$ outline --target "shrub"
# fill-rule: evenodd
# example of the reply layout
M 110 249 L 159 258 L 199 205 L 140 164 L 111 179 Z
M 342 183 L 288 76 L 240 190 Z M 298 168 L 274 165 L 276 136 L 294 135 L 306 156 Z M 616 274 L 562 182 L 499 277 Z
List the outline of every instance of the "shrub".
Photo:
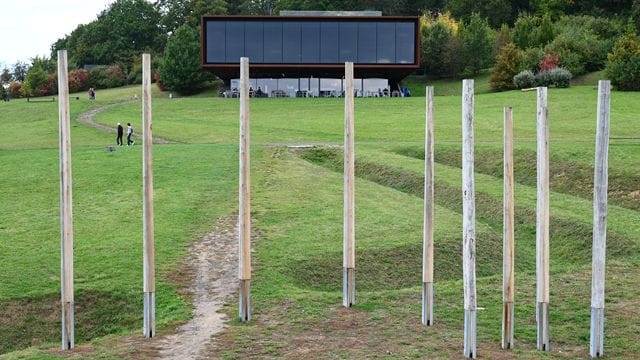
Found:
M 543 71 L 553 69 L 559 67 L 559 62 L 560 64 L 559 58 L 557 55 L 553 54 L 545 54 L 542 60 L 539 62 L 538 67 L 539 71 Z
M 142 64 L 138 63 L 137 63 L 133 65 L 133 66 L 127 77 L 127 83 L 130 84 L 141 84 L 142 82 L 142 74 L 143 70 L 142 68 Z
M 520 89 L 527 88 L 531 88 L 536 86 L 536 77 L 531 70 L 524 70 L 519 73 L 513 77 L 513 83 L 516 88 Z
M 70 71 L 68 76 L 69 80 L 69 92 L 74 93 L 88 90 L 89 86 L 89 72 L 84 69 L 75 69 Z
M 513 42 L 512 40 L 509 26 L 506 24 L 502 24 L 501 28 L 496 34 L 493 46 L 493 54 L 496 62 L 501 50 L 508 44 Z
M 117 66 L 113 65 L 108 67 L 97 67 L 91 70 L 89 80 L 89 87 L 100 88 L 110 88 L 122 86 L 126 84 L 126 78 L 121 68 Z
M 14 81 L 10 83 L 8 90 L 9 94 L 12 98 L 18 98 L 22 97 L 22 84 L 19 82 Z
M 530 70 L 531 72 L 539 70 L 539 65 L 544 57 L 544 52 L 539 48 L 529 48 L 522 53 L 521 63 L 520 70 Z
M 613 85 L 619 90 L 631 90 L 635 91 L 640 90 L 640 41 L 635 34 L 626 34 L 616 41 L 612 53 L 608 55 L 608 60 L 606 72 Z
M 515 88 L 513 79 L 519 70 L 522 56 L 521 52 L 514 43 L 509 43 L 502 48 L 498 56 L 496 64 L 492 71 L 490 79 L 490 85 L 493 90 L 509 90 Z
M 536 40 L 534 36 L 535 31 L 537 27 L 537 23 L 536 18 L 527 14 L 520 14 L 514 24 L 512 36 L 514 42 L 519 48 L 524 50 L 530 47 L 535 46 Z
M 572 74 L 566 69 L 559 67 L 543 71 L 540 73 L 548 73 L 548 77 L 552 85 L 559 88 L 566 88 L 570 86 L 570 81 L 572 78 Z
M 594 71 L 602 69 L 605 65 L 607 50 L 607 43 L 583 28 L 574 27 L 565 29 L 563 33 L 559 34 L 555 39 L 544 48 L 546 53 L 553 53 L 558 55 L 560 60 L 560 65 L 568 69 L 575 75 L 581 75 L 589 71 Z

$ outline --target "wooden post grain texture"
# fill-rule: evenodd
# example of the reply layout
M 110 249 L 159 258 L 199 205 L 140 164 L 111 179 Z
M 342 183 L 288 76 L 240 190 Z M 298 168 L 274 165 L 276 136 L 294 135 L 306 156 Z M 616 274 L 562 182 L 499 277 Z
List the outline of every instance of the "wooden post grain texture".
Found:
M 536 293 L 537 303 L 536 311 L 537 327 L 537 349 L 543 351 L 550 351 L 549 346 L 549 286 L 550 282 L 549 275 L 549 128 L 547 98 L 547 87 L 537 87 L 537 205 L 536 228 L 536 279 L 537 289 Z
M 355 304 L 355 160 L 354 137 L 354 103 L 353 62 L 345 62 L 345 100 L 344 123 L 344 200 L 343 243 L 343 306 L 349 307 Z
M 462 184 L 463 206 L 463 274 L 465 318 L 464 325 L 464 356 L 468 358 L 476 358 L 476 318 L 477 312 L 476 289 L 476 276 L 475 272 L 476 250 L 475 205 L 474 170 L 474 80 L 466 78 L 463 82 L 462 107 Z
M 596 142 L 594 174 L 594 202 L 592 264 L 591 318 L 590 341 L 590 357 L 600 357 L 604 355 L 604 321 L 605 287 L 606 235 L 607 219 L 608 155 L 610 119 L 610 80 L 600 80 L 598 90 L 597 115 Z
M 423 266 L 422 277 L 423 281 L 422 292 L 422 324 L 429 326 L 433 325 L 433 310 L 434 305 L 433 301 L 434 253 L 434 144 L 434 87 L 429 85 L 426 89 L 426 106 L 425 129 L 425 171 L 424 194 L 424 212 L 423 235 Z
M 154 243 L 154 201 L 153 178 L 153 164 L 152 147 L 153 143 L 152 130 L 151 81 L 151 59 L 149 54 L 143 54 L 142 59 L 143 64 L 142 95 L 142 129 L 143 151 L 143 237 L 143 280 L 144 284 L 143 331 L 145 337 L 152 338 L 155 334 L 155 266 Z
M 512 349 L 514 346 L 514 291 L 515 280 L 514 271 L 515 247 L 514 228 L 515 224 L 514 201 L 514 174 L 513 151 L 513 128 L 512 107 L 504 107 L 504 156 L 503 154 L 504 171 L 503 176 L 504 180 L 503 191 L 503 306 L 502 329 L 502 349 Z
M 57 54 L 58 58 L 59 135 L 60 167 L 60 217 L 61 239 L 61 296 L 62 318 L 62 349 L 68 350 L 74 348 L 74 279 L 73 234 L 72 195 L 72 180 L 70 114 L 68 80 L 67 50 L 59 50 Z
M 240 132 L 239 185 L 239 271 L 240 289 L 239 314 L 241 321 L 249 321 L 251 317 L 251 303 L 250 299 L 251 285 L 251 242 L 250 187 L 250 121 L 249 98 L 249 58 L 243 56 L 240 60 Z

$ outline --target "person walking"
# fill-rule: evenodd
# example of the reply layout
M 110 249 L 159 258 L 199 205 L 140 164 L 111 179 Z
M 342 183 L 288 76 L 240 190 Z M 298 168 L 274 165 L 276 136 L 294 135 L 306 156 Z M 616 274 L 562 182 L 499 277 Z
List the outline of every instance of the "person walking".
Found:
M 133 134 L 133 129 L 130 123 L 128 123 L 127 130 L 127 134 L 128 146 L 134 144 L 134 141 L 130 139 Z
M 121 124 L 119 122 L 117 125 L 117 145 L 122 146 L 123 144 L 123 139 L 122 141 L 123 135 L 123 128 Z

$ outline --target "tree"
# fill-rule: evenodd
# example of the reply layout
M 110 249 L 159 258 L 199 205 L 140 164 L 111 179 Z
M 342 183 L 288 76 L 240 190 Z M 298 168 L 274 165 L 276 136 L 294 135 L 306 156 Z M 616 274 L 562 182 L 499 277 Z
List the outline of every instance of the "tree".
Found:
M 0 81 L 2 84 L 6 84 L 10 83 L 13 79 L 13 74 L 12 74 L 10 69 L 6 67 L 5 66 L 0 75 Z
M 161 19 L 160 13 L 155 9 L 153 5 L 143 0 L 117 0 L 100 13 L 95 21 L 85 25 L 80 25 L 69 35 L 55 42 L 52 46 L 52 59 L 57 56 L 56 51 L 65 48 L 69 51 L 69 58 L 74 61 L 72 65 L 80 67 L 86 64 L 110 64 L 119 63 L 124 64 L 127 69 L 131 67 L 133 57 L 143 52 L 149 52 L 153 54 L 162 53 L 166 40 L 166 36 L 162 31 L 159 24 Z
M 512 42 L 512 40 L 509 26 L 506 24 L 502 24 L 500 29 L 497 33 L 493 46 L 493 53 L 496 59 L 500 52 L 503 47 L 508 44 Z
M 640 39 L 633 33 L 628 33 L 619 38 L 614 45 L 612 53 L 608 54 L 608 62 L 606 68 L 606 72 L 612 83 L 618 90 L 631 90 L 636 91 L 640 90 Z
M 521 49 L 525 50 L 530 47 L 534 46 L 535 42 L 534 33 L 537 27 L 537 23 L 536 18 L 525 13 L 521 13 L 516 20 L 514 26 L 512 35 L 514 43 Z
M 29 67 L 25 62 L 17 61 L 13 66 L 13 76 L 15 80 L 16 81 L 20 82 L 24 82 L 26 77 L 27 71 Z
M 198 31 L 194 28 L 184 25 L 176 30 L 169 39 L 166 46 L 163 59 L 159 71 L 160 81 L 170 89 L 182 94 L 190 94 L 195 93 L 203 89 L 206 83 L 211 77 L 209 74 L 203 71 L 200 62 L 200 36 Z
M 553 41 L 554 37 L 554 32 L 552 23 L 549 14 L 545 14 L 542 19 L 540 26 L 537 30 L 537 44 L 544 47 L 544 46 Z
M 161 14 L 161 19 L 160 23 L 163 30 L 166 34 L 171 34 L 175 32 L 177 28 L 183 25 L 188 25 L 192 27 L 199 27 L 202 15 L 223 15 L 227 14 L 227 1 L 223 0 L 215 0 L 211 1 L 201 0 L 158 0 L 155 5 L 156 10 Z M 233 3 L 237 5 L 241 1 L 237 0 Z
M 473 0 L 445 0 L 445 9 L 451 12 L 456 17 L 466 22 L 470 21 L 474 13 L 478 14 L 483 18 L 490 19 L 491 25 L 495 28 L 499 27 L 503 23 L 509 23 L 513 20 L 512 16 L 513 10 L 512 6 L 509 0 L 487 0 L 483 1 Z
M 518 49 L 514 43 L 507 43 L 500 51 L 497 60 L 490 77 L 490 85 L 492 89 L 500 91 L 501 90 L 508 90 L 516 88 L 513 81 L 514 76 L 519 73 L 522 60 L 522 51 Z
M 464 71 L 472 75 L 477 75 L 483 69 L 487 67 L 491 64 L 492 54 L 492 44 L 491 31 L 487 23 L 486 19 L 482 19 L 478 13 L 474 13 L 469 20 L 461 29 L 461 35 L 463 46 L 463 53 L 466 60 Z

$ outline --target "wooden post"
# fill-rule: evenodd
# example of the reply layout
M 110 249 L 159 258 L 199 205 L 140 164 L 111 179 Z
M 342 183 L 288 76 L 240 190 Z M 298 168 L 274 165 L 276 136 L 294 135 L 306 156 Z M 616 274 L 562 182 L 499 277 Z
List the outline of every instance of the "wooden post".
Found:
M 590 357 L 600 357 L 604 355 L 604 306 L 606 243 L 607 209 L 608 167 L 608 151 L 610 116 L 610 81 L 602 79 L 599 83 L 597 122 L 596 147 L 594 173 L 594 212 L 592 262 L 592 284 L 591 307 L 590 352 Z
M 515 247 L 514 240 L 514 227 L 515 223 L 514 202 L 514 175 L 513 152 L 513 132 L 512 107 L 504 107 L 504 159 L 503 216 L 503 306 L 502 329 L 502 349 L 513 349 L 514 345 L 514 270 Z
M 155 335 L 155 267 L 154 244 L 153 171 L 152 146 L 153 141 L 152 134 L 151 86 L 151 59 L 149 54 L 143 54 L 142 111 L 143 158 L 143 254 L 144 310 L 143 319 L 143 332 L 145 337 L 150 338 Z
M 466 78 L 463 82 L 462 111 L 462 130 L 463 134 L 462 155 L 462 182 L 463 204 L 463 273 L 465 317 L 464 326 L 464 356 L 470 358 L 476 358 L 476 317 L 477 313 L 476 290 L 475 262 L 476 254 L 475 209 L 474 168 L 474 131 L 473 127 L 474 115 L 474 80 Z
M 547 98 L 547 87 L 537 87 L 537 210 L 536 233 L 536 260 L 537 306 L 536 310 L 537 330 L 537 349 L 543 351 L 549 351 L 549 227 L 549 132 Z
M 240 289 L 239 314 L 241 321 L 249 321 L 251 317 L 251 303 L 250 299 L 251 287 L 251 246 L 250 242 L 251 232 L 250 197 L 250 136 L 249 85 L 249 58 L 245 57 L 241 57 L 240 62 L 240 159 L 239 170 L 240 168 L 239 181 L 239 271 Z
M 343 306 L 349 307 L 355 304 L 355 192 L 355 165 L 354 142 L 354 129 L 353 62 L 345 62 L 345 76 L 346 92 L 345 90 L 344 135 L 344 216 L 343 239 Z
M 70 114 L 68 80 L 67 50 L 61 50 L 57 51 L 58 61 L 59 126 L 60 176 L 60 216 L 61 238 L 61 296 L 62 318 L 62 349 L 68 350 L 74 348 L 74 287 L 73 230 L 72 199 L 72 182 Z
M 422 324 L 429 326 L 433 325 L 433 310 L 434 306 L 433 299 L 434 245 L 434 87 L 429 85 L 426 89 L 425 150 L 425 172 L 424 195 L 424 216 L 423 239 L 423 267 L 422 276 L 423 280 L 422 303 Z

